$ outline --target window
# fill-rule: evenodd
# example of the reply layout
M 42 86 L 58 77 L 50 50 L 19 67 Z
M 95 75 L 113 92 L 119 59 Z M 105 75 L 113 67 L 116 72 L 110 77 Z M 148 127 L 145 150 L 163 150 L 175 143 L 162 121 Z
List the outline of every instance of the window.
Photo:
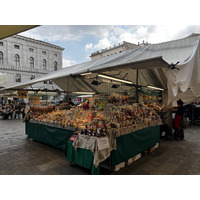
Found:
M 30 68 L 34 68 L 34 58 L 32 57 L 30 57 Z
M 15 66 L 20 66 L 20 58 L 18 54 L 15 54 Z
M 57 62 L 55 60 L 54 65 L 54 71 L 57 71 Z
M 20 46 L 18 45 L 14 45 L 15 50 L 16 49 L 20 49 Z
M 47 84 L 47 81 L 42 82 L 45 84 Z
M 46 67 L 46 60 L 44 58 L 42 64 L 44 70 L 48 69 Z
M 16 74 L 16 82 L 21 82 L 21 74 Z
M 42 51 L 42 54 L 45 55 L 46 55 L 46 51 Z
M 34 52 L 34 49 L 30 48 L 29 47 L 29 52 Z
M 53 84 L 53 81 L 51 80 L 49 80 L 49 84 Z
M 55 52 L 54 56 L 57 57 L 57 54 Z
M 3 64 L 3 52 L 0 51 L 0 64 Z
M 0 42 L 0 46 L 3 46 L 3 42 Z
M 31 80 L 35 79 L 35 75 L 31 75 L 30 80 Z

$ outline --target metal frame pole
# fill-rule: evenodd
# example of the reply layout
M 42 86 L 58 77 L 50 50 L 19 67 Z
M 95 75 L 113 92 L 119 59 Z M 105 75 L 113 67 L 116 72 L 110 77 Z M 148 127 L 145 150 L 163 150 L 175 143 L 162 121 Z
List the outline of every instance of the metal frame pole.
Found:
M 140 71 L 136 70 L 136 103 L 138 103 L 138 80 L 139 72 Z
M 68 109 L 70 109 L 69 100 L 69 78 L 71 77 L 67 77 L 67 97 Z

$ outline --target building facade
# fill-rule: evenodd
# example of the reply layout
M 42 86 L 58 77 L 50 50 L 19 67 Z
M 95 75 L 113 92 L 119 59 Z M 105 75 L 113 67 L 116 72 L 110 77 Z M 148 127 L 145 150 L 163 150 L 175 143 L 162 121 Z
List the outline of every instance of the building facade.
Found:
M 145 43 L 143 40 L 143 43 L 139 44 L 140 43 L 136 44 L 130 43 L 125 41 L 124 40 L 122 44 L 118 43 L 120 44 L 113 46 L 115 47 L 108 47 L 110 48 L 103 49 L 99 51 L 92 53 L 90 57 L 91 57 L 91 60 L 95 60 L 103 57 L 110 56 L 116 54 L 132 49 L 138 48 L 144 45 L 148 45 L 150 43 Z
M 26 37 L 19 35 L 16 35 L 0 40 L 0 72 L 3 72 L 7 74 L 7 82 L 2 87 L 7 87 L 21 82 L 22 83 L 33 79 L 38 78 L 50 72 L 56 71 L 62 68 L 62 52 L 64 48 L 45 42 Z M 58 87 L 50 81 L 46 82 L 37 84 L 37 88 L 44 87 L 48 89 L 53 89 L 51 88 L 57 89 Z

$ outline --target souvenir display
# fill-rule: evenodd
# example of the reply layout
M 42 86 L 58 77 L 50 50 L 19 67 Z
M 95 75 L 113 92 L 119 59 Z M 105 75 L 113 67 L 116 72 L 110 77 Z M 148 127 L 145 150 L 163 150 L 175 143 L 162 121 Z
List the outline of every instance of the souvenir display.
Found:
M 50 106 L 32 106 L 30 107 L 30 111 L 32 115 L 33 118 L 37 118 L 37 117 L 45 114 L 49 112 L 51 112 L 55 109 L 54 106 L 48 105 Z
M 88 102 L 84 104 L 79 105 L 79 107 L 74 107 L 69 110 L 65 109 L 53 109 L 53 107 L 39 108 L 32 108 L 32 120 L 42 123 L 46 123 L 64 128 L 77 130 L 79 134 L 101 137 L 99 136 L 106 136 L 107 130 L 112 128 L 135 127 L 138 125 L 144 125 L 148 126 L 152 125 L 152 122 L 160 122 L 160 118 L 155 109 L 155 108 L 159 109 L 163 108 L 155 104 L 149 105 L 143 105 L 135 103 L 130 105 L 123 103 L 125 104 L 116 105 L 113 101 L 113 96 L 111 102 L 106 104 L 104 100 L 93 100 L 93 102 Z M 116 95 L 115 100 L 116 102 Z

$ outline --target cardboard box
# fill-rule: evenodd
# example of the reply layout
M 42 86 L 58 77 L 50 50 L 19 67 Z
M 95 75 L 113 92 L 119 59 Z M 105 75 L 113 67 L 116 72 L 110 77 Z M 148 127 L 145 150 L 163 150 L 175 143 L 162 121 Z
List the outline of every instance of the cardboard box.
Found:
M 131 158 L 126 161 L 126 165 L 130 165 L 132 162 L 133 164 L 134 158 Z
M 119 169 L 124 167 L 125 166 L 125 162 L 123 162 L 119 164 L 114 167 L 114 171 L 119 171 Z
M 143 154 L 140 153 L 135 156 L 133 158 L 134 161 L 139 160 L 137 159 L 141 158 L 141 155 Z

